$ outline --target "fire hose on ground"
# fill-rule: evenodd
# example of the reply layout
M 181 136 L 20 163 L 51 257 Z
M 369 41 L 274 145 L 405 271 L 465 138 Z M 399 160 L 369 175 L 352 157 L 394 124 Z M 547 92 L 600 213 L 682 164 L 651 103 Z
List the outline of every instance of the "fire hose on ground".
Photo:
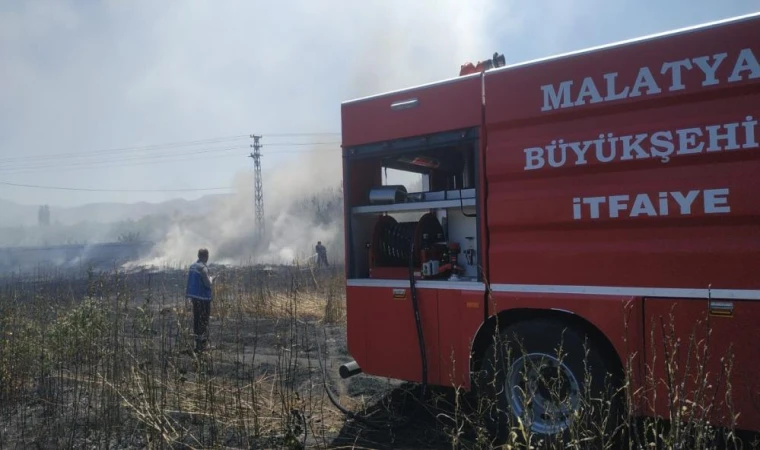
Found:
M 424 337 L 421 320 L 414 276 L 414 241 L 412 238 L 411 250 L 409 260 L 409 270 L 410 292 L 417 331 L 422 367 L 422 377 L 420 398 L 424 401 L 427 393 L 428 375 L 428 371 Z M 342 406 L 334 396 L 327 384 L 327 374 L 325 366 L 322 361 L 322 353 L 318 338 L 316 339 L 318 348 L 318 361 L 322 371 L 324 388 L 331 402 L 339 410 L 348 417 L 364 424 L 372 428 L 380 430 L 385 429 L 399 429 L 412 423 L 411 416 L 407 416 L 405 421 L 395 425 L 391 424 L 384 426 L 377 425 L 367 418 L 351 411 Z M 358 366 L 357 368 L 350 371 L 355 373 L 359 372 Z

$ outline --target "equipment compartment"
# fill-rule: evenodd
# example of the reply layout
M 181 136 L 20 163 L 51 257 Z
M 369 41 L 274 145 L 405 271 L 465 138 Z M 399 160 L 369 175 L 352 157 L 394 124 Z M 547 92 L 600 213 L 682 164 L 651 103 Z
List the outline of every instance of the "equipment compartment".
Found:
M 409 279 L 410 264 L 416 278 L 434 281 L 479 281 L 478 259 L 479 229 L 477 193 L 480 170 L 477 163 L 478 142 L 476 129 L 460 131 L 346 148 L 343 152 L 352 175 L 347 179 L 345 196 L 349 239 L 347 251 L 348 278 Z M 394 171 L 397 179 L 391 180 Z

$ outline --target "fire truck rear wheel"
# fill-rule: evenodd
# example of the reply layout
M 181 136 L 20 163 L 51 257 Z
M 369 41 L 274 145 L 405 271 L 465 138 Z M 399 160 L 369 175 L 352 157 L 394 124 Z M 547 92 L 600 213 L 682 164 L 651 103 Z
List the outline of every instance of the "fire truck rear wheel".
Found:
M 534 436 L 569 441 L 576 433 L 570 430 L 612 430 L 620 413 L 620 402 L 611 396 L 620 385 L 620 377 L 612 375 L 619 371 L 597 342 L 584 339 L 585 334 L 556 320 L 534 319 L 509 325 L 499 333 L 498 341 L 490 346 L 483 357 L 482 377 L 478 382 L 478 390 L 487 407 L 487 424 L 497 439 L 504 443 L 513 431 L 520 437 L 518 416 L 523 427 Z M 600 404 L 600 398 L 611 402 Z

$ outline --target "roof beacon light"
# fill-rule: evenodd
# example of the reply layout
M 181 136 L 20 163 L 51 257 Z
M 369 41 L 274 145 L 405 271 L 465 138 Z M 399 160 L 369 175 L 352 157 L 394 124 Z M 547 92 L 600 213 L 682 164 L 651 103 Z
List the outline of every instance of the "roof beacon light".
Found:
M 480 61 L 475 65 L 470 62 L 466 63 L 460 67 L 460 76 L 462 76 L 485 71 L 491 69 L 505 66 L 506 63 L 504 54 L 499 55 L 497 51 L 490 60 Z

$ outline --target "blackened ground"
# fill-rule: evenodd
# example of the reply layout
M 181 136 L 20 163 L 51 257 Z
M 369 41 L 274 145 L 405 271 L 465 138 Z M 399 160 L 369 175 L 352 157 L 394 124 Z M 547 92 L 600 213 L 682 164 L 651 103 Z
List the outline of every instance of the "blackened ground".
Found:
M 250 363 L 252 359 L 259 375 L 276 375 L 288 371 L 287 382 L 301 395 L 319 398 L 323 405 L 322 417 L 311 416 L 312 421 L 325 423 L 327 430 L 324 435 L 316 436 L 307 429 L 306 446 L 312 448 L 439 449 L 452 448 L 451 428 L 457 424 L 450 418 L 472 412 L 470 395 L 463 398 L 459 408 L 455 407 L 454 389 L 428 387 L 426 402 L 420 401 L 420 385 L 360 374 L 345 380 L 338 375 L 339 366 L 352 360 L 346 348 L 346 330 L 344 325 L 326 325 L 307 318 L 298 320 L 282 319 L 253 319 L 237 328 L 222 326 L 218 320 L 212 320 L 210 331 L 213 349 L 209 352 L 214 361 L 214 377 L 235 377 L 236 362 Z M 323 368 L 327 375 L 327 387 L 345 408 L 368 419 L 372 425 L 347 418 L 328 400 L 324 385 Z M 462 445 L 474 441 L 474 430 L 460 417 Z M 268 440 L 257 443 L 263 447 L 268 447 L 277 443 Z M 192 366 L 188 356 L 188 368 Z
M 305 314 L 292 318 L 227 319 L 226 323 L 214 317 L 212 312 L 210 331 L 212 347 L 207 356 L 214 361 L 210 375 L 221 378 L 233 378 L 240 376 L 238 366 L 254 366 L 258 376 L 276 376 L 302 397 L 312 398 L 311 404 L 321 404 L 321 411 L 310 410 L 310 423 L 307 427 L 306 444 L 308 448 L 354 448 L 435 449 L 452 448 L 452 428 L 459 426 L 461 444 L 472 443 L 475 438 L 474 431 L 462 415 L 472 413 L 472 396 L 462 396 L 459 407 L 455 407 L 455 393 L 453 389 L 428 387 L 427 401 L 420 401 L 420 385 L 360 374 L 345 380 L 339 376 L 339 366 L 353 360 L 347 350 L 345 325 L 327 325 Z M 368 419 L 372 425 L 347 418 L 328 400 L 322 369 L 327 374 L 326 385 L 336 399 L 345 408 Z M 256 444 L 263 448 L 277 447 L 278 443 L 268 438 Z M 188 372 L 194 370 L 193 357 L 185 356 Z M 308 428 L 322 425 L 323 431 L 317 434 Z
M 453 390 L 429 388 L 427 400 L 420 401 L 418 386 L 361 374 L 344 381 L 338 374 L 339 365 L 353 360 L 346 349 L 346 330 L 340 313 L 335 321 L 326 320 L 328 299 L 343 303 L 341 268 L 318 271 L 301 268 L 281 267 L 271 270 L 215 267 L 220 295 L 213 303 L 210 327 L 211 350 L 199 357 L 191 352 L 192 309 L 184 297 L 185 272 L 181 270 L 150 271 L 144 270 L 116 274 L 89 272 L 74 276 L 41 273 L 34 277 L 10 277 L 0 281 L 0 306 L 34 310 L 28 319 L 50 329 L 61 316 L 77 308 L 84 298 L 103 299 L 102 307 L 118 318 L 118 327 L 103 335 L 95 352 L 100 362 L 93 365 L 75 355 L 58 370 L 28 379 L 30 390 L 21 394 L 19 403 L 1 405 L 0 447 L 73 448 L 144 448 L 150 427 L 169 422 L 183 433 L 170 437 L 175 448 L 206 448 L 220 444 L 229 448 L 292 448 L 305 441 L 308 448 L 462 448 L 462 439 L 473 440 L 472 427 L 463 424 L 467 406 L 454 407 Z M 254 404 L 267 426 L 260 434 L 234 424 L 240 401 Z M 324 388 L 325 383 L 345 408 L 368 417 L 380 430 L 347 418 L 329 401 Z M 252 402 L 234 391 L 251 385 L 253 379 L 261 385 L 263 402 Z M 161 400 L 156 403 L 143 402 L 140 397 L 145 383 L 154 383 Z M 103 374 L 120 383 L 117 396 L 104 383 Z M 52 344 L 41 339 L 32 343 L 32 349 Z M 452 440 L 452 427 L 461 429 L 462 435 Z M 10 368 L 10 379 L 24 376 Z M 389 430 L 384 427 L 400 422 L 402 426 Z M 253 413 L 246 409 L 240 415 L 250 418 Z M 155 414 L 146 423 L 143 413 Z M 108 374 L 110 364 L 120 369 Z

